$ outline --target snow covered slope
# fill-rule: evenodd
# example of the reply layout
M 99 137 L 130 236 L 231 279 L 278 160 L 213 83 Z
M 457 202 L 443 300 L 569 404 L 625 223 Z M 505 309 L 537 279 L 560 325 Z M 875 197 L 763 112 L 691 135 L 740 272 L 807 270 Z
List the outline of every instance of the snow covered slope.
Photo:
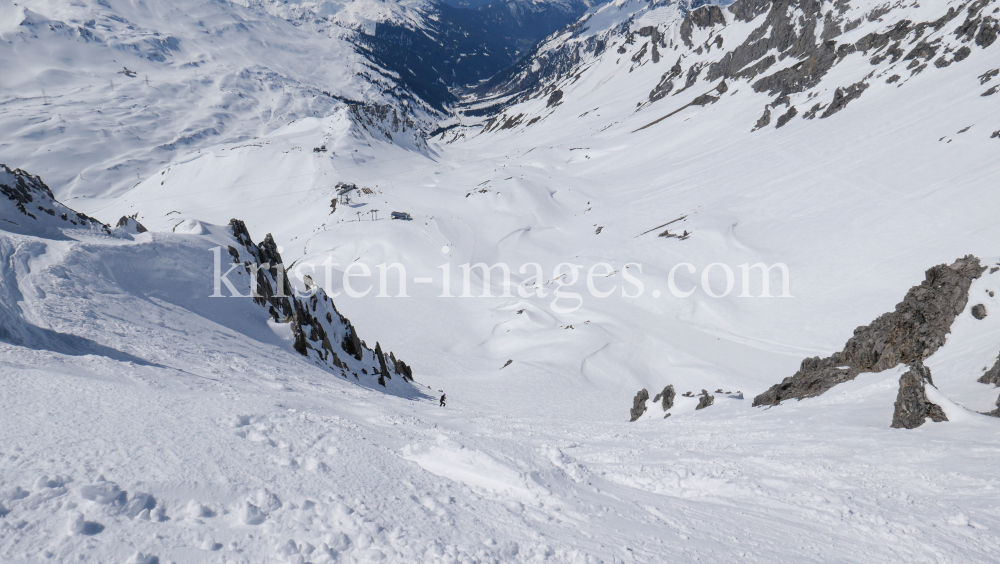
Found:
M 41 288 L 58 324 L 31 317 L 36 326 L 89 338 L 89 355 L 3 344 L 4 400 L 0 557 L 6 560 L 178 561 L 613 562 L 963 562 L 996 560 L 1000 514 L 993 499 L 1000 419 L 980 414 L 996 406 L 1000 346 L 996 184 L 998 44 L 991 41 L 996 3 L 772 3 L 741 0 L 727 7 L 619 2 L 594 9 L 584 21 L 544 43 L 524 65 L 483 85 L 446 129 L 429 139 L 365 130 L 345 106 L 180 155 L 124 192 L 99 191 L 71 205 L 106 222 L 132 215 L 151 232 L 118 240 L 98 233 L 101 257 L 115 249 L 154 249 L 167 265 L 173 246 L 200 245 L 179 268 L 203 273 L 182 285 L 211 290 L 212 245 L 235 245 L 222 225 L 240 216 L 251 233 L 272 233 L 296 285 L 307 273 L 363 335 L 375 335 L 413 366 L 413 396 L 375 393 L 318 363 L 322 339 L 312 339 L 308 358 L 293 352 L 294 334 L 273 332 L 266 308 L 243 300 L 253 323 L 225 326 L 202 305 L 187 307 L 124 287 L 130 273 L 75 293 L 59 290 L 81 261 L 40 254 L 29 270 L 8 261 L 4 271 L 39 277 L 17 288 Z M 850 377 L 817 396 L 756 409 L 752 400 L 803 367 L 803 359 L 829 356 L 926 280 L 926 269 L 972 254 L 988 269 L 975 279 L 932 355 L 916 359 L 933 374 L 933 384 L 900 363 L 848 366 Z M 513 284 L 506 296 L 496 268 L 483 298 L 483 272 L 472 270 L 470 296 L 462 297 L 462 264 L 508 264 Z M 927 411 L 916 429 L 892 428 L 896 402 Z M 787 266 L 787 293 L 778 267 L 770 273 L 768 298 L 758 270 L 744 284 L 740 265 Z M 79 313 L 78 296 L 110 308 L 120 301 L 142 309 Z M 627 422 L 636 389 L 653 391 L 640 420 Z M 405 267 L 406 298 L 392 269 L 381 292 L 379 264 Z M 670 418 L 653 400 L 669 384 L 677 392 Z M 367 187 L 333 206 L 339 182 Z M 3 240 L 50 248 L 57 244 L 11 233 Z M 81 251 L 99 246 L 89 240 L 65 243 Z M 168 280 L 176 268 L 162 265 L 155 280 Z M 391 211 L 409 212 L 411 221 L 387 219 Z M 448 392 L 447 408 L 437 407 L 437 390 Z
M 391 75 L 356 52 L 352 30 L 333 26 L 320 33 L 314 27 L 302 26 L 227 2 L 54 2 L 35 0 L 16 4 L 3 0 L 4 20 L 0 45 L 0 71 L 6 79 L 0 84 L 0 126 L 5 132 L 0 148 L 6 160 L 44 176 L 65 201 L 120 193 L 165 165 L 203 147 L 226 141 L 245 140 L 274 130 L 300 117 L 341 113 L 354 117 L 354 136 L 389 136 L 421 146 L 422 137 L 416 134 L 422 120 L 436 121 L 435 112 L 395 82 Z
M 242 221 L 234 220 L 225 228 L 190 220 L 170 234 L 153 233 L 127 217 L 113 230 L 52 200 L 47 186 L 38 178 L 0 166 L 0 188 L 5 196 L 4 211 L 4 249 L 3 324 L 0 329 L 5 342 L 21 347 L 80 355 L 94 354 L 182 371 L 198 364 L 196 356 L 185 361 L 170 350 L 167 343 L 184 337 L 163 335 L 145 326 L 172 311 L 177 327 L 195 320 L 199 329 L 180 334 L 195 341 L 212 332 L 236 332 L 231 336 L 254 339 L 274 353 L 284 348 L 345 379 L 405 396 L 419 396 L 406 381 L 412 379 L 411 369 L 393 355 L 387 369 L 388 352 L 380 361 L 381 347 L 369 348 L 321 288 L 295 287 L 287 279 L 278 247 L 270 236 L 254 245 Z M 128 333 L 152 333 L 148 341 L 129 342 Z M 107 327 L 120 324 L 130 329 L 121 335 Z M 132 351 L 155 344 L 153 350 Z M 92 341 L 91 336 L 100 337 L 108 342 Z

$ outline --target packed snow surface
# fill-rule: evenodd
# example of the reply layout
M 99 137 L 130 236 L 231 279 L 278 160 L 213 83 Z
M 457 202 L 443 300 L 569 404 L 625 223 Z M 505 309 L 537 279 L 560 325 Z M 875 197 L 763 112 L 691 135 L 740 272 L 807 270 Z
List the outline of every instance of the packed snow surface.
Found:
M 283 99 L 304 109 L 280 123 L 224 117 L 248 138 L 171 150 L 164 165 L 126 184 L 109 171 L 106 183 L 84 187 L 82 151 L 61 169 L 56 156 L 38 156 L 57 126 L 23 125 L 19 154 L 53 169 L 52 191 L 68 206 L 106 222 L 137 213 L 148 234 L 63 229 L 63 238 L 19 232 L 1 237 L 0 561 L 177 562 L 984 562 L 1000 560 L 1000 509 L 997 504 L 1000 420 L 977 413 L 994 408 L 998 389 L 975 381 L 1000 354 L 1000 271 L 977 279 L 945 345 L 927 360 L 937 386 L 926 393 L 950 419 L 909 430 L 889 428 L 902 367 L 857 377 L 818 397 L 763 409 L 751 408 L 752 397 L 795 372 L 803 358 L 839 351 L 854 329 L 892 308 L 929 267 L 974 253 L 990 268 L 998 264 L 997 137 L 1000 111 L 977 77 L 1000 66 L 999 47 L 974 50 L 966 61 L 910 77 L 903 87 L 878 80 L 834 117 L 751 131 L 764 103 L 745 82 L 734 81 L 720 103 L 692 107 L 640 130 L 683 104 L 670 98 L 637 109 L 672 61 L 631 69 L 607 56 L 564 85 L 563 102 L 552 109 L 541 96 L 504 111 L 546 116 L 535 124 L 487 132 L 471 121 L 421 144 L 359 130 L 344 107 L 322 112 L 290 93 Z M 369 344 L 376 340 L 414 367 L 414 394 L 388 393 L 347 380 L 293 352 L 288 329 L 247 298 L 211 298 L 213 247 L 226 244 L 225 223 L 243 218 L 256 241 L 272 233 L 289 267 L 321 283 Z M 653 395 L 670 383 L 677 390 L 677 409 L 664 420 L 651 405 L 644 418 L 627 423 L 633 395 L 644 387 Z M 461 297 L 463 263 L 508 264 L 513 282 L 507 297 L 494 269 L 490 297 L 483 297 L 482 273 L 472 271 L 472 296 Z M 774 269 L 767 298 L 758 276 L 744 289 L 739 264 L 786 265 L 790 298 Z M 827 99 L 842 78 L 869 71 L 862 58 L 833 68 Z M 188 112 L 181 80 L 157 112 Z M 683 392 L 717 392 L 714 405 L 697 411 Z M 405 298 L 392 268 L 380 292 L 379 264 L 405 267 Z M 105 123 L 93 116 L 67 127 L 84 138 Z M 366 187 L 332 208 L 339 181 Z M 94 161 L 119 162 L 121 150 L 94 144 Z M 27 99 L 0 110 L 3 123 L 17 122 Z M 293 43 L 298 29 L 273 22 L 277 36 Z M 95 92 L 101 86 L 75 82 L 66 92 Z M 127 147 L 124 123 L 108 141 Z M 649 21 L 670 21 L 676 13 L 645 13 Z M 79 94 L 80 113 L 98 96 Z M 388 219 L 391 211 L 408 212 L 412 221 Z M 623 19 L 640 9 L 620 2 Z M 583 265 L 574 278 L 561 263 Z

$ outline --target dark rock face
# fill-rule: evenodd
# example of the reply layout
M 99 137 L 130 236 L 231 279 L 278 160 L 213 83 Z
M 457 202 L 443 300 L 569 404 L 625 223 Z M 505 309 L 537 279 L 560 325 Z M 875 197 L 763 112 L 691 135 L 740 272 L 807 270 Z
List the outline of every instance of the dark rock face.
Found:
M 695 409 L 700 410 L 710 406 L 714 404 L 715 397 L 703 389 L 700 395 L 698 404 Z
M 645 403 L 649 398 L 649 392 L 644 388 L 637 393 L 633 401 L 633 406 L 630 411 L 630 422 L 634 422 L 640 418 L 646 410 Z
M 148 231 L 143 225 L 136 220 L 136 215 L 131 216 L 124 216 L 117 222 L 116 227 L 129 227 L 133 229 L 138 233 L 143 233 Z
M 754 398 L 753 406 L 775 405 L 786 399 L 802 399 L 820 395 L 839 383 L 852 380 L 862 372 L 879 372 L 902 363 L 909 364 L 920 362 L 943 345 L 954 319 L 967 307 L 969 286 L 985 271 L 978 258 L 969 255 L 949 265 L 939 265 L 927 270 L 923 283 L 910 289 L 894 311 L 881 315 L 869 325 L 858 327 L 841 351 L 826 358 L 813 357 L 803 360 L 799 372 Z
M 389 358 L 395 372 L 406 380 L 413 380 L 411 368 L 404 362 L 395 358 L 394 354 L 390 352 L 389 354 Z
M 771 110 L 770 106 L 766 106 L 763 115 L 758 120 L 755 125 L 754 130 L 760 129 L 770 124 L 771 118 Z
M 37 176 L 20 169 L 12 169 L 0 163 L 0 193 L 13 203 L 18 212 L 33 220 L 39 220 L 39 212 L 52 217 L 46 218 L 48 223 L 68 228 L 77 227 L 98 228 L 110 234 L 110 227 L 84 214 L 74 211 L 56 200 L 49 187 Z M 12 218 L 7 218 L 7 222 L 16 225 Z
M 310 295 L 296 295 L 290 283 L 276 243 L 269 233 L 260 244 L 254 244 L 243 221 L 234 218 L 230 223 L 230 229 L 240 248 L 230 247 L 229 252 L 235 263 L 243 262 L 244 272 L 255 282 L 251 287 L 254 302 L 266 308 L 275 322 L 290 323 L 294 338 L 293 347 L 296 352 L 332 369 L 346 377 L 347 372 L 370 374 L 378 373 L 378 384 L 385 387 L 387 379 L 392 379 L 385 356 L 378 342 L 374 351 L 368 349 L 349 320 L 340 314 L 333 302 L 321 288 L 306 284 Z M 404 380 L 413 380 L 410 367 L 390 353 L 389 357 L 396 373 L 402 375 Z M 377 364 L 362 364 L 366 358 Z
M 984 319 L 988 315 L 984 304 L 977 304 L 971 308 L 971 313 L 975 319 L 980 320 Z
M 845 88 L 836 88 L 833 100 L 820 117 L 821 118 L 827 118 L 845 108 L 849 102 L 860 97 L 863 92 L 867 89 L 868 84 L 862 81 Z
M 386 362 L 385 356 L 378 342 L 376 342 L 375 354 L 379 362 L 379 384 L 384 387 L 386 378 L 391 378 Z
M 674 401 L 676 394 L 673 385 L 668 385 L 658 394 L 653 399 L 654 403 L 662 400 L 661 404 L 663 411 L 667 411 L 673 407 Z
M 934 422 L 949 421 L 941 407 L 927 400 L 925 387 L 929 385 L 933 386 L 930 370 L 918 361 L 913 364 L 908 371 L 901 376 L 891 427 L 898 428 L 912 429 L 921 426 L 929 416 Z
M 977 381 L 984 384 L 992 384 L 995 386 L 1000 386 L 1000 358 L 999 356 L 994 365 L 981 376 Z
M 778 118 L 776 125 L 776 129 L 781 127 L 788 123 L 791 119 L 795 117 L 798 113 L 797 109 L 792 105 L 787 112 Z
M 725 19 L 721 7 L 714 5 L 706 5 L 690 10 L 681 23 L 680 30 L 680 35 L 685 45 L 692 48 L 694 47 L 691 39 L 694 27 L 705 28 L 709 28 L 718 25 L 725 25 Z

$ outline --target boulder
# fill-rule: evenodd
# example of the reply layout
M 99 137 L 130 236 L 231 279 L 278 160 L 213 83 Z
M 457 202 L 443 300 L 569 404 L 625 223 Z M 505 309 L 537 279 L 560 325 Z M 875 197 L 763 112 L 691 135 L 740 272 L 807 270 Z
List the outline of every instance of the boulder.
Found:
M 653 398 L 654 403 L 662 401 L 661 406 L 662 404 L 663 411 L 667 411 L 673 407 L 674 401 L 676 394 L 673 385 L 667 385 L 663 390 Z
M 710 406 L 714 404 L 715 396 L 711 395 L 705 390 L 703 389 L 700 395 L 698 404 L 694 410 L 700 410 Z
M 930 370 L 920 362 L 916 362 L 901 376 L 891 427 L 911 429 L 921 426 L 929 416 L 934 422 L 949 421 L 941 407 L 930 402 L 927 398 L 925 389 L 926 385 L 933 385 Z
M 644 388 L 637 393 L 633 401 L 633 406 L 630 412 L 631 417 L 630 422 L 634 422 L 640 418 L 646 410 L 645 402 L 649 399 L 648 391 Z

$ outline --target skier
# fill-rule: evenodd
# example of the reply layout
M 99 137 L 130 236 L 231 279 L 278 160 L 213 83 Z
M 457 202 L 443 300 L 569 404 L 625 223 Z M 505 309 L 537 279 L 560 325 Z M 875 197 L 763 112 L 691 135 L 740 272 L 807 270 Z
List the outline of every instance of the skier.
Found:
M 446 402 L 445 404 L 446 398 L 446 394 L 442 394 L 441 398 L 440 399 L 440 406 L 442 407 L 446 406 Z

